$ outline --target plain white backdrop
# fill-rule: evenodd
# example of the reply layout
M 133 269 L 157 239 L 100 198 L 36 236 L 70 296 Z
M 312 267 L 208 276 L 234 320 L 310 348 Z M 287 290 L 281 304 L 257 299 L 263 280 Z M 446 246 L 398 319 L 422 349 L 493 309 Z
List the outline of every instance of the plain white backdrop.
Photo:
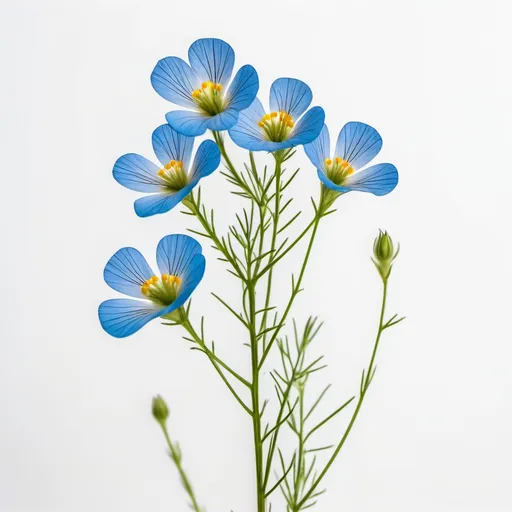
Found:
M 170 431 L 181 444 L 187 467 L 201 503 L 210 511 L 254 511 L 252 428 L 201 354 L 189 350 L 179 331 L 153 323 L 123 342 L 105 335 L 97 320 L 97 304 L 117 295 L 102 282 L 103 265 L 120 246 L 136 246 L 154 263 L 154 246 L 163 235 L 198 226 L 178 211 L 148 219 L 137 219 L 132 204 L 138 195 L 120 187 L 111 177 L 112 164 L 122 153 L 137 152 L 152 158 L 150 135 L 173 107 L 154 92 L 148 79 L 157 60 L 168 55 L 186 56 L 189 44 L 199 37 L 221 37 L 236 50 L 236 67 L 250 62 L 259 72 L 263 102 L 273 79 L 282 76 L 298 77 L 313 87 L 314 103 L 324 107 L 332 134 L 350 119 L 366 122 L 378 128 L 385 142 L 377 161 L 392 161 L 400 171 L 400 185 L 384 199 L 354 192 L 337 201 L 338 212 L 323 222 L 295 315 L 301 325 L 310 313 L 326 321 L 315 350 L 326 355 L 329 366 L 322 378 L 334 384 L 324 412 L 355 392 L 373 341 L 379 306 L 379 279 L 370 261 L 372 241 L 379 228 L 387 229 L 403 246 L 390 283 L 389 312 L 408 316 L 405 323 L 385 333 L 375 381 L 353 434 L 325 483 L 328 491 L 317 507 L 318 511 L 385 512 L 503 512 L 511 510 L 512 340 L 510 323 L 512 275 L 510 142 L 511 138 L 510 11 L 507 1 L 429 0 L 233 1 L 3 1 L 0 9 L 2 77 L 0 83 L 1 190 L 0 457 L 0 512 L 91 512 L 186 511 L 185 497 L 149 409 L 152 395 L 162 393 L 171 407 Z M 208 338 L 216 340 L 218 350 L 243 373 L 249 369 L 243 334 L 209 292 L 218 291 L 235 302 L 239 288 L 207 247 L 207 275 L 194 295 L 193 318 L 205 313 Z M 220 223 L 227 225 L 240 203 L 233 198 L 220 172 L 204 181 L 205 199 L 216 208 Z M 302 168 L 292 193 L 305 223 L 311 213 L 309 196 L 318 194 L 318 179 L 301 149 L 294 161 Z M 275 303 L 282 304 L 290 287 L 290 275 L 301 262 L 299 254 L 289 257 L 279 273 Z M 346 421 L 342 418 L 325 433 L 327 440 L 335 440 Z

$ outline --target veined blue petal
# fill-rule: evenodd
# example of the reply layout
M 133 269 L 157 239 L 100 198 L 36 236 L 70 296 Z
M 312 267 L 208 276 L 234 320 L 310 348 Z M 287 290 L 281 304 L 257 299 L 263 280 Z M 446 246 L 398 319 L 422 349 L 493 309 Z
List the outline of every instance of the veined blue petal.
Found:
M 396 186 L 398 182 L 398 173 L 396 167 L 389 163 L 381 163 L 362 170 L 348 177 L 343 184 L 346 189 L 357 191 L 368 192 L 378 196 L 386 195 L 392 191 Z
M 126 247 L 119 250 L 110 258 L 105 267 L 104 272 L 104 278 L 106 283 L 112 288 L 117 291 L 133 297 L 145 298 L 141 291 L 141 286 L 150 278 L 154 275 L 154 273 L 142 254 L 136 248 Z
M 210 140 L 207 140 L 202 142 L 197 151 L 194 160 L 190 173 L 191 177 L 196 178 L 194 177 L 201 178 L 207 176 L 217 169 L 220 163 L 221 158 L 220 151 L 216 143 Z
M 256 97 L 252 104 L 246 109 L 239 113 L 239 119 L 236 125 L 229 129 L 229 135 L 235 143 L 241 147 L 254 151 L 262 150 L 264 149 L 260 146 L 267 141 L 258 125 L 258 123 L 265 113 L 262 105 L 259 99 Z
M 140 155 L 132 153 L 121 156 L 116 162 L 113 169 L 113 177 L 119 183 L 129 189 L 141 192 L 157 192 L 162 190 L 162 182 L 157 175 L 159 167 Z
M 298 122 L 295 129 L 288 140 L 290 147 L 309 143 L 315 140 L 319 135 L 324 125 L 325 113 L 321 107 L 316 106 L 309 109 Z
M 169 125 L 176 131 L 186 136 L 195 137 L 204 134 L 208 127 L 208 123 L 211 118 L 201 113 L 197 112 L 179 110 L 167 113 L 165 117 Z
M 157 247 L 156 254 L 157 264 L 161 274 L 166 274 L 178 276 L 183 281 L 188 276 L 187 271 L 195 255 L 202 253 L 202 247 L 195 239 L 187 235 L 179 234 L 172 234 L 161 239 Z
M 186 302 L 201 280 L 205 271 L 205 257 L 201 254 L 196 254 L 191 260 L 185 271 L 178 295 L 172 305 L 175 309 L 181 306 Z
M 304 145 L 304 149 L 308 157 L 314 166 L 318 169 L 325 169 L 325 160 L 330 158 L 330 138 L 327 126 L 324 124 L 319 136 L 312 142 Z
M 271 111 L 285 111 L 295 120 L 304 113 L 311 103 L 312 99 L 312 91 L 305 83 L 299 80 L 291 78 L 278 78 L 272 85 L 270 91 L 270 107 Z
M 339 157 L 350 163 L 354 170 L 358 170 L 372 160 L 379 152 L 382 146 L 382 140 L 378 132 L 373 128 L 366 124 L 358 122 L 349 122 L 341 129 L 337 142 L 335 152 L 335 157 Z
M 163 308 L 149 301 L 144 301 L 129 299 L 112 299 L 104 302 L 100 305 L 98 313 L 100 322 L 104 330 L 109 334 L 118 338 L 124 338 L 136 332 L 151 320 L 164 314 L 167 308 Z
M 136 214 L 140 217 L 146 217 L 158 214 L 166 213 L 177 205 L 188 195 L 198 182 L 197 179 L 179 191 L 173 194 L 168 193 L 154 194 L 136 200 L 134 206 Z
M 245 65 L 239 69 L 232 82 L 226 94 L 226 102 L 229 107 L 239 111 L 249 107 L 256 97 L 259 87 L 259 79 L 256 71 L 251 65 Z
M 155 129 L 152 135 L 152 143 L 155 154 L 163 166 L 167 164 L 172 160 L 183 162 L 184 169 L 188 170 L 194 142 L 194 137 L 190 137 L 179 133 L 171 128 L 168 124 L 164 124 Z
M 230 45 L 222 40 L 213 38 L 204 38 L 196 41 L 190 46 L 188 54 L 191 67 L 202 81 L 210 81 L 214 83 L 219 83 L 225 86 L 229 80 L 233 71 L 235 56 L 234 52 Z
M 188 64 L 178 57 L 167 57 L 158 61 L 151 75 L 151 83 L 156 92 L 165 99 L 180 106 L 186 107 L 197 108 L 191 94 L 194 90 L 200 87 L 200 80 Z
M 233 108 L 229 108 L 218 114 L 208 119 L 207 128 L 214 131 L 221 131 L 226 130 L 230 128 L 236 124 L 239 118 L 239 112 Z

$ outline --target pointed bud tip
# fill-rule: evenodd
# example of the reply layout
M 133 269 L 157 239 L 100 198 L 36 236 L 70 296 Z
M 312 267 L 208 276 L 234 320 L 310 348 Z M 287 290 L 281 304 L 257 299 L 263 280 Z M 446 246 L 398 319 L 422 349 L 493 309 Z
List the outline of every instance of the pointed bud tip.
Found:
M 373 251 L 375 260 L 373 260 L 383 280 L 387 279 L 391 270 L 392 263 L 398 254 L 398 250 L 395 252 L 393 241 L 387 231 L 380 230 L 374 242 Z

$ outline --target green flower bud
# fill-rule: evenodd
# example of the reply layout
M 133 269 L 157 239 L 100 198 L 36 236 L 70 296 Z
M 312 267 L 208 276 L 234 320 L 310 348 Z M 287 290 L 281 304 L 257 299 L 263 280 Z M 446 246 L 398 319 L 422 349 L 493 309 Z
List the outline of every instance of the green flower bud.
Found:
M 152 413 L 154 417 L 158 422 L 162 423 L 166 421 L 169 415 L 169 410 L 167 405 L 163 398 L 159 395 L 153 398 L 152 405 Z
M 394 245 L 392 240 L 388 233 L 380 230 L 379 234 L 375 240 L 373 249 L 374 257 L 373 261 L 382 279 L 386 281 L 391 271 L 392 263 L 398 254 L 399 252 L 399 246 L 395 253 L 394 249 Z

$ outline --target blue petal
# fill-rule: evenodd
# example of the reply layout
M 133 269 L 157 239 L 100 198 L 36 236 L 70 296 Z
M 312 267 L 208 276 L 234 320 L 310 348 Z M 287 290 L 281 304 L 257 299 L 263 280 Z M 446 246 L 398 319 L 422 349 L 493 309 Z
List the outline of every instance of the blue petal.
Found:
M 238 110 L 243 110 L 249 107 L 256 97 L 259 87 L 259 79 L 256 71 L 251 65 L 246 65 L 239 69 L 232 82 L 226 94 L 226 102 L 229 107 Z
M 235 56 L 234 52 L 230 45 L 220 39 L 208 38 L 196 40 L 190 47 L 188 54 L 190 63 L 197 76 L 203 81 L 210 81 L 214 83 L 219 83 L 225 86 L 229 80 L 233 71 Z
M 146 261 L 143 255 L 135 248 L 127 247 L 119 250 L 110 258 L 105 267 L 104 272 L 104 278 L 106 283 L 112 288 L 117 291 L 133 297 L 144 297 L 141 291 L 141 285 L 155 274 Z
M 188 170 L 194 142 L 194 138 L 179 133 L 174 130 L 167 124 L 164 124 L 155 129 L 152 135 L 152 142 L 154 151 L 157 157 L 163 166 L 174 160 L 183 162 L 184 169 Z
M 310 88 L 303 82 L 299 80 L 290 78 L 278 78 L 272 85 L 270 91 L 270 109 L 273 111 L 285 111 L 295 120 L 306 111 L 312 100 L 312 93 Z
M 196 89 L 200 87 L 200 81 L 189 65 L 184 61 L 177 57 L 167 57 L 158 61 L 151 75 L 151 83 L 156 92 L 165 99 L 180 106 L 197 108 L 191 94 Z
M 326 159 L 330 157 L 330 138 L 327 126 L 326 127 L 325 123 L 318 137 L 311 143 L 304 145 L 304 149 L 309 159 L 317 169 L 324 169 Z
M 168 308 L 163 308 L 148 301 L 142 301 L 130 299 L 112 299 L 104 302 L 100 305 L 98 313 L 100 322 L 104 330 L 111 335 L 117 338 L 124 338 L 136 332 L 151 320 L 164 314 Z
M 121 156 L 116 162 L 113 169 L 113 176 L 116 181 L 129 189 L 141 192 L 157 192 L 162 190 L 162 182 L 158 176 L 159 167 L 154 164 L 145 158 L 137 154 L 132 153 Z
M 167 113 L 165 117 L 169 125 L 176 131 L 184 135 L 194 137 L 204 134 L 208 127 L 208 123 L 211 118 L 201 113 L 189 111 L 178 110 Z
M 335 156 L 340 157 L 344 160 L 348 161 L 355 170 L 359 169 L 372 160 L 379 152 L 382 146 L 382 140 L 378 132 L 373 128 L 366 124 L 358 122 L 349 122 L 341 129 L 337 142 L 335 152 Z
M 155 194 L 141 198 L 135 201 L 134 206 L 136 214 L 140 217 L 146 217 L 158 214 L 166 213 L 180 203 L 190 192 L 194 188 L 198 181 L 197 179 L 196 179 L 178 192 L 171 194 L 169 193 Z
M 190 173 L 191 177 L 195 178 L 199 178 L 207 176 L 213 172 L 219 166 L 221 158 L 220 151 L 216 143 L 210 140 L 207 140 L 202 142 L 197 151 L 194 160 Z
M 252 151 L 265 150 L 263 146 L 268 143 L 258 125 L 259 122 L 265 113 L 262 105 L 259 99 L 256 97 L 252 104 L 246 109 L 240 112 L 238 123 L 229 130 L 229 134 L 235 144 L 239 146 Z
M 176 299 L 173 303 L 172 306 L 176 309 L 184 304 L 188 299 L 203 277 L 205 270 L 205 257 L 201 254 L 196 254 L 191 260 L 185 272 L 180 288 L 179 293 Z
M 310 109 L 298 122 L 295 129 L 292 133 L 292 137 L 288 141 L 290 145 L 289 147 L 312 142 L 318 137 L 324 125 L 325 113 L 321 107 L 316 106 Z
M 157 264 L 161 274 L 168 274 L 177 276 L 183 280 L 188 276 L 187 271 L 195 255 L 202 253 L 202 247 L 195 239 L 187 235 L 179 234 L 172 234 L 161 239 L 157 247 L 156 254 Z
M 228 109 L 210 118 L 207 124 L 207 128 L 214 131 L 220 131 L 227 130 L 232 127 L 236 124 L 239 118 L 239 112 L 233 108 L 228 108 Z
M 398 172 L 394 165 L 387 163 L 381 163 L 362 170 L 350 176 L 345 180 L 344 185 L 348 190 L 367 192 L 380 196 L 390 193 L 396 186 L 398 182 Z

